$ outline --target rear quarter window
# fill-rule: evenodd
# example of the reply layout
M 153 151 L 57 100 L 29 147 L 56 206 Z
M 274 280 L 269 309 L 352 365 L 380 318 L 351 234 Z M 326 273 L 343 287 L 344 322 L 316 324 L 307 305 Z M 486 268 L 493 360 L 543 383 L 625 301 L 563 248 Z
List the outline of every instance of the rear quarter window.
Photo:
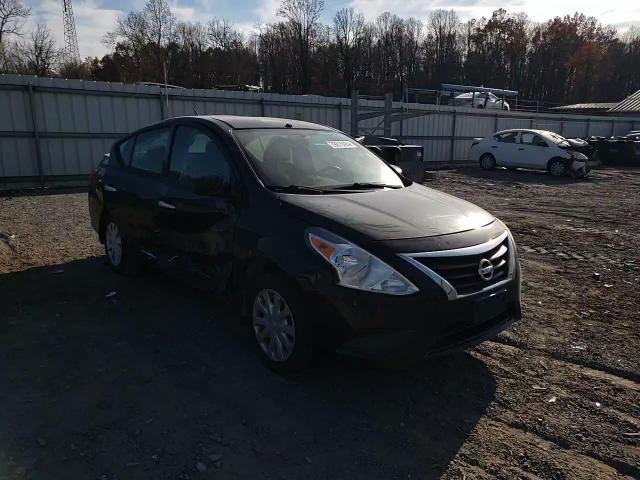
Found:
M 130 137 L 119 144 L 118 149 L 119 160 L 125 165 L 129 165 L 131 160 L 131 156 L 133 148 L 135 141 L 135 137 Z
M 162 128 L 160 129 L 146 131 L 137 135 L 135 146 L 132 153 L 130 166 L 143 171 L 159 174 L 163 172 L 164 163 L 169 151 L 171 132 L 171 128 Z

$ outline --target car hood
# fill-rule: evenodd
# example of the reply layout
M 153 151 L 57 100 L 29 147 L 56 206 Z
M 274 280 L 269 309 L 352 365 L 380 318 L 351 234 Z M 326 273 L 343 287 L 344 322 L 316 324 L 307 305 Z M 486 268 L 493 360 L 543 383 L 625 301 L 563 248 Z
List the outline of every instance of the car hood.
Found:
M 577 138 L 571 138 L 566 140 L 570 147 L 578 148 L 581 148 L 588 147 L 589 143 L 584 140 Z
M 282 194 L 279 199 L 286 204 L 294 207 L 310 221 L 309 214 L 318 216 L 353 230 L 374 240 L 390 240 L 416 238 L 451 234 L 480 228 L 494 221 L 494 216 L 469 202 L 415 183 L 408 187 L 397 189 L 378 190 L 348 194 L 324 195 L 310 195 Z

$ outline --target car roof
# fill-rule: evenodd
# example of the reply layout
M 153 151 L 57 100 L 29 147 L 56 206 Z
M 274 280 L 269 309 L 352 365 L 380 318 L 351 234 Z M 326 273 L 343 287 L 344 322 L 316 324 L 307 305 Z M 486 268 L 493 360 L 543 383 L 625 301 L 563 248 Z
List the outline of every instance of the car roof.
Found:
M 254 129 L 285 128 L 301 129 L 324 130 L 333 130 L 329 127 L 309 122 L 283 118 L 265 117 L 237 116 L 229 115 L 203 115 L 201 116 L 190 116 L 181 118 L 190 118 L 206 120 L 214 123 L 218 123 L 222 122 L 233 129 Z
M 555 132 L 548 131 L 535 129 L 525 129 L 519 128 L 521 129 L 510 129 L 499 131 L 494 134 L 495 135 L 506 133 L 517 132 L 529 132 L 538 134 L 547 136 L 546 135 L 550 134 L 557 135 Z
M 478 97 L 483 94 L 489 93 L 489 95 L 498 98 L 496 95 L 490 92 L 465 92 L 467 93 L 462 93 L 458 95 L 456 95 L 456 98 L 467 98 Z

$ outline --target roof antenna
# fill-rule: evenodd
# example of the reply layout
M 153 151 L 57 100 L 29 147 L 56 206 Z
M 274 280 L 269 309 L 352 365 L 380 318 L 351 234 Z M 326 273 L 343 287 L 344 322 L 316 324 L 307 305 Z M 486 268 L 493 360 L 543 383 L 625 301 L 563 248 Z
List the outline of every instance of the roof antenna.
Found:
M 193 107 L 192 107 L 194 112 L 196 116 L 199 116 L 199 114 L 195 105 L 193 105 Z

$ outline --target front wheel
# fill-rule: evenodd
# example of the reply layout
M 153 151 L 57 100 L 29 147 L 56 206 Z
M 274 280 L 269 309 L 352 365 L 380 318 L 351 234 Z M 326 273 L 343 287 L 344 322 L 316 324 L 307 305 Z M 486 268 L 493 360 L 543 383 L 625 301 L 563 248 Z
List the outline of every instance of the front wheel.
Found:
M 311 349 L 310 322 L 302 299 L 291 283 L 280 275 L 272 274 L 265 274 L 257 281 L 250 296 L 251 306 L 251 318 L 254 335 L 262 357 L 273 370 L 280 372 L 287 372 L 303 370 L 307 366 L 311 356 Z
M 567 171 L 566 164 L 563 159 L 554 159 L 549 162 L 548 169 L 552 176 L 557 177 L 561 177 L 565 175 Z
M 484 153 L 480 158 L 480 164 L 481 168 L 485 170 L 489 170 L 494 169 L 496 165 L 496 161 L 492 154 L 486 153 Z

